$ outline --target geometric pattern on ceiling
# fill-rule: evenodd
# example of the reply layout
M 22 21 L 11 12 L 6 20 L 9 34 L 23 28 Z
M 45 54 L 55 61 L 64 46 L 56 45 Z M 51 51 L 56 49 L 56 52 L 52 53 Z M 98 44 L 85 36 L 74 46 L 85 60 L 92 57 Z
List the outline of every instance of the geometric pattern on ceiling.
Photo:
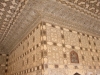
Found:
M 0 35 L 1 39 L 0 37 L 0 43 L 2 41 L 10 29 L 10 28 L 14 23 L 17 17 L 20 12 L 20 11 L 25 4 L 25 2 L 28 0 L 0 0 Z
M 81 7 L 87 10 L 89 10 L 89 11 L 98 15 L 100 15 L 100 0 L 67 0 L 69 1 L 75 4 L 76 4 Z
M 18 4 L 19 4 L 20 0 L 0 0 L 0 37 L 2 37 L 5 31 L 8 26 L 8 24 L 12 17 L 17 8 Z
M 76 10 L 79 10 L 80 12 L 83 12 L 86 13 L 87 15 L 91 15 L 93 17 L 98 19 L 99 18 L 100 19 L 100 0 L 55 0 L 61 2 L 63 4 L 67 5 L 67 6 L 71 6 L 71 8 L 75 8 Z M 79 6 L 80 8 L 83 8 L 83 9 L 80 9 L 76 7 Z M 75 4 L 74 6 L 73 4 Z M 87 10 L 86 12 L 85 10 Z M 89 11 L 88 13 L 87 11 Z M 84 10 L 84 9 L 86 9 Z M 91 12 L 89 13 L 89 12 Z M 70 2 L 70 3 L 69 3 Z M 72 3 L 72 4 L 71 3 Z M 95 16 L 96 15 L 96 16 Z

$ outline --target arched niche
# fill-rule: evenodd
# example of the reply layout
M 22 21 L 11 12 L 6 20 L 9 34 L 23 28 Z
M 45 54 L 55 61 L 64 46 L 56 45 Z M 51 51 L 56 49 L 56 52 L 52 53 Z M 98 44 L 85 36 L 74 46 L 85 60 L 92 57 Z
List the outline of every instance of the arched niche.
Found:
M 71 63 L 79 63 L 79 60 L 78 55 L 75 51 L 71 51 L 70 53 L 70 57 Z
M 76 73 L 73 75 L 80 75 L 82 74 Z

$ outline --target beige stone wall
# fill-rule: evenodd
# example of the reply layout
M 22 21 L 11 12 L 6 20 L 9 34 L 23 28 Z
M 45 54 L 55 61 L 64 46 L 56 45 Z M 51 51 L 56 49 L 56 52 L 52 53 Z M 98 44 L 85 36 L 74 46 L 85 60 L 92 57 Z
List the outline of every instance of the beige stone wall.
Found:
M 93 36 L 72 30 L 58 26 L 49 23 L 43 22 L 42 22 L 26 36 L 14 50 L 9 57 L 8 70 L 8 74 L 6 75 L 73 75 L 76 73 L 78 73 L 82 75 L 90 75 L 90 74 L 94 75 L 98 74 L 99 75 L 100 69 L 100 50 L 99 52 L 100 46 L 100 38 L 95 36 Z M 72 51 L 76 52 L 78 56 L 79 63 L 72 63 L 71 61 L 70 52 L 72 52 Z

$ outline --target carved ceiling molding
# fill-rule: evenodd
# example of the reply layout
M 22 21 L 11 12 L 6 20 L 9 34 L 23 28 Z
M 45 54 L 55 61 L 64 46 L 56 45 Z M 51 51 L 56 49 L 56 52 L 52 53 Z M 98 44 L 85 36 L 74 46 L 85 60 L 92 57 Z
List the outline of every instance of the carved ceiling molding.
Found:
M 22 0 L 20 1 L 19 2 L 19 3 L 16 9 L 9 22 L 7 27 L 6 27 L 4 32 L 3 33 L 1 38 L 0 41 L 1 42 L 5 39 L 9 32 L 12 26 L 15 24 L 16 20 L 18 17 L 20 13 L 24 7 L 28 0 Z
M 6 52 L 4 50 L 5 49 L 5 46 L 3 45 L 4 42 L 3 41 L 5 40 L 5 38 L 7 38 L 8 36 L 7 36 L 11 28 L 13 26 L 16 21 L 17 18 L 17 19 L 20 13 L 23 9 L 25 7 L 25 4 L 27 4 L 28 0 L 12 0 L 12 1 L 9 1 L 9 0 L 2 0 L 0 3 L 2 3 L 7 6 L 7 7 L 5 7 L 5 12 L 2 12 L 2 13 L 5 13 L 1 15 L 0 15 L 1 18 L 0 19 L 1 22 L 0 23 L 1 23 L 0 36 L 1 38 L 0 38 L 0 51 L 2 53 Z M 6 22 L 4 21 L 5 19 L 4 18 L 9 18 L 9 21 Z M 2 17 L 2 15 L 7 15 L 5 17 Z M 13 7 L 14 5 L 16 5 L 16 8 Z M 11 9 L 10 9 L 12 7 L 12 12 L 11 12 Z M 7 3 L 5 3 L 6 1 Z M 9 9 L 7 9 L 8 7 Z M 5 25 L 3 23 L 5 23 Z M 10 10 L 8 11 L 8 10 Z M 1 11 L 0 12 L 1 13 Z M 14 12 L 12 13 L 12 12 Z M 10 3 L 10 4 L 9 3 Z M 10 8 L 9 8 L 10 7 Z M 2 8 L 3 9 L 3 8 Z M 10 13 L 11 13 L 11 14 Z M 10 15 L 9 14 L 10 14 Z M 3 20 L 4 19 L 4 20 Z M 3 25 L 4 25 L 4 26 Z M 3 30 L 2 30 L 3 29 Z
M 5 33 L 7 28 L 9 28 L 9 25 L 8 24 L 15 12 L 20 2 L 19 0 L 17 1 L 13 0 L 11 1 L 7 0 L 9 1 L 3 0 L 1 0 L 0 3 L 1 6 L 0 7 L 1 8 L 0 11 L 0 37 L 1 37 L 0 41 L 1 41 L 3 36 Z
M 56 0 L 30 0 L 26 2 L 25 2 L 26 0 L 24 2 L 25 5 L 20 5 L 23 3 L 21 3 L 15 13 L 16 15 L 13 16 L 11 21 L 10 22 L 11 25 L 9 29 L 8 30 L 8 31 L 4 37 L 3 35 L 3 39 L 0 46 L 1 50 L 3 50 L 5 53 L 10 52 L 11 52 L 13 48 L 17 47 L 18 44 L 34 27 L 42 21 L 48 22 L 53 24 L 62 26 L 68 28 L 75 30 L 79 30 L 78 31 L 83 33 L 90 34 L 90 35 L 100 37 L 100 20 L 97 18 L 91 17 L 90 14 L 86 14 L 82 13 L 81 12 L 76 10 L 77 9 L 70 8 L 70 7 L 66 5 L 62 5 L 62 3 L 59 3 L 60 0 L 58 0 L 58 3 Z
M 79 11 L 87 15 L 89 15 L 94 18 L 96 19 L 100 19 L 100 0 L 94 0 L 96 1 L 90 0 L 85 1 L 87 0 L 57 0 L 55 1 L 59 2 L 64 5 L 69 6 L 69 7 Z
M 19 0 L 0 0 L 0 37 L 1 37 L 3 33 L 8 25 L 8 24 L 11 19 L 11 18 L 15 12 L 16 8 L 17 8 L 20 2 Z

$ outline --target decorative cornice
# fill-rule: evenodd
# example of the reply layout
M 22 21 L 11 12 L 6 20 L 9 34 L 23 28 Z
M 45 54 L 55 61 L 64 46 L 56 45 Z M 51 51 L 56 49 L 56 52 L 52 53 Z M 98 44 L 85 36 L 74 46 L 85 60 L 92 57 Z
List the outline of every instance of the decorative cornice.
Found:
M 11 1 L 7 0 L 9 1 L 2 0 L 0 3 L 4 6 L 1 7 L 0 15 L 1 13 L 0 18 L 1 22 L 0 26 L 1 24 L 0 31 L 0 35 L 1 33 L 0 37 L 1 35 L 0 41 L 2 41 L 3 37 L 5 34 L 5 32 L 8 32 L 5 30 L 9 29 L 9 24 L 8 24 L 10 21 L 15 12 L 15 11 L 18 6 L 20 2 L 21 1 Z
M 15 11 L 15 12 L 12 16 L 11 20 L 9 22 L 7 27 L 3 33 L 3 34 L 0 40 L 2 40 L 0 42 L 4 41 L 4 40 L 8 34 L 12 26 L 15 24 L 16 20 L 18 17 L 20 13 L 24 7 L 28 0 L 24 0 L 26 1 L 23 0 L 21 1 L 20 1 L 18 5 L 16 10 Z

